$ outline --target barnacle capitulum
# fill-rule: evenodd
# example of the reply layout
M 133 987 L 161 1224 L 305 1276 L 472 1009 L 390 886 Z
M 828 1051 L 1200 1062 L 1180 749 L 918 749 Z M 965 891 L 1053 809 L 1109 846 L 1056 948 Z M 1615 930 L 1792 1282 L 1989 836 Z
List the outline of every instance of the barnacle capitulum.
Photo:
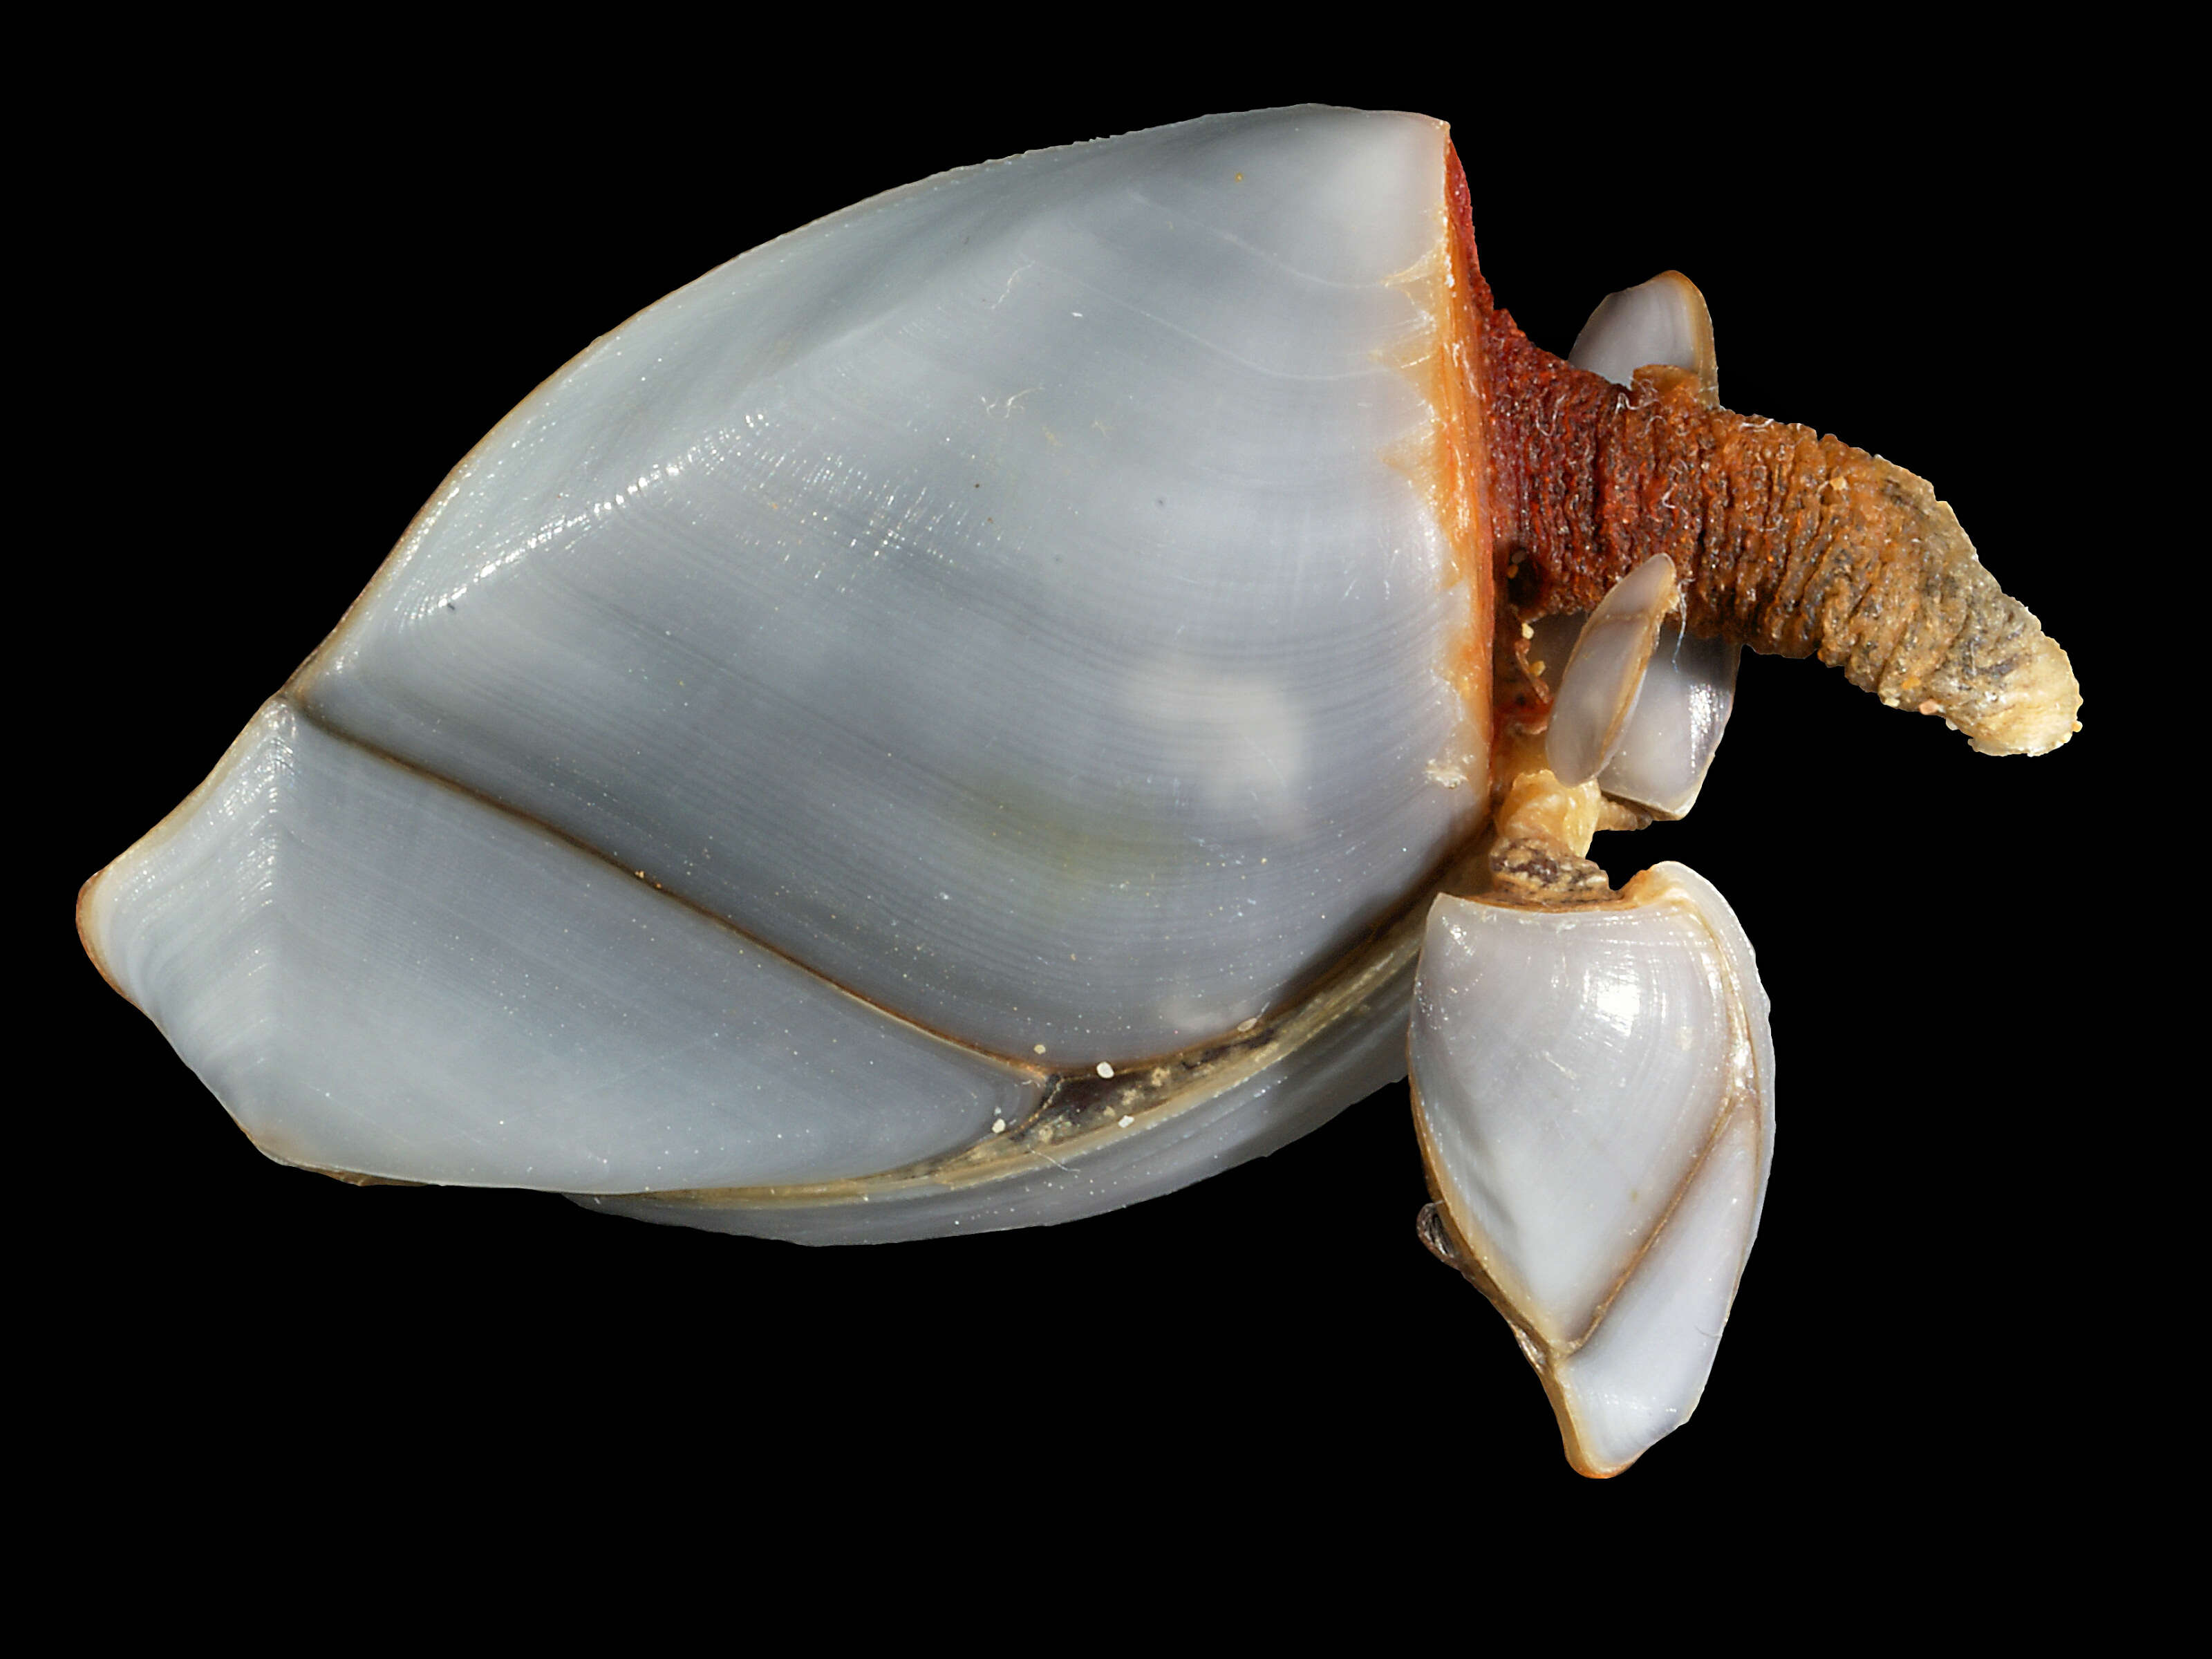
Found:
M 1431 900 L 1447 891 L 1546 912 L 1617 902 L 1586 850 L 1595 830 L 1688 811 L 1725 723 L 1738 648 L 1822 657 L 1894 706 L 1943 714 L 1982 749 L 2039 753 L 2069 734 L 2078 699 L 2063 655 L 1981 569 L 1955 520 L 1917 478 L 1832 439 L 1720 408 L 1703 304 L 1671 276 L 1610 307 L 1565 361 L 1526 341 L 1482 277 L 1464 176 L 1440 122 L 1311 107 L 1212 118 L 962 170 L 869 200 L 738 258 L 630 319 L 544 382 L 454 469 L 356 605 L 183 805 L 86 885 L 78 913 L 87 949 L 272 1158 L 356 1179 L 541 1187 L 647 1218 L 825 1243 L 1066 1221 L 1165 1192 L 1281 1145 L 1406 1073 L 1407 1017 Z M 1569 635 L 1638 566 L 1674 599 L 1635 608 L 1640 662 L 1576 708 Z M 1591 740 L 1595 774 L 1568 784 L 1542 764 L 1553 741 Z
M 1774 1146 L 1773 1066 L 1765 999 L 1741 927 L 1711 885 L 1682 866 L 1662 862 L 1604 898 L 1563 908 L 1501 896 L 1437 899 L 1431 914 L 1409 1035 L 1417 1125 L 1436 1202 L 1423 1216 L 1424 1238 L 1487 1294 L 1506 1318 L 1554 1406 L 1570 1459 L 1584 1474 L 1613 1475 L 1690 1416 L 1703 1392 L 1758 1224 Z

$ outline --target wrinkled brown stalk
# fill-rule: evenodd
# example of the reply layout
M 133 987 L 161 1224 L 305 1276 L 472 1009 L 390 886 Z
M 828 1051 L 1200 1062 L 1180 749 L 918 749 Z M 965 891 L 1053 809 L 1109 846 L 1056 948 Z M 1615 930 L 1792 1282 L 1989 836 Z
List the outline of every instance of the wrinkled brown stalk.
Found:
M 1639 561 L 1661 552 L 1674 559 L 1692 631 L 1784 657 L 1816 656 L 1889 704 L 1946 717 L 1982 752 L 2039 754 L 2060 745 L 2078 728 L 2079 690 L 2065 653 L 1984 569 L 1955 516 L 1921 477 L 1813 429 L 1703 405 L 1693 377 L 1674 370 L 1644 370 L 1626 390 L 1534 347 L 1492 300 L 1476 265 L 1461 179 L 1454 179 L 1480 335 L 1492 548 L 1515 621 L 1589 610 Z

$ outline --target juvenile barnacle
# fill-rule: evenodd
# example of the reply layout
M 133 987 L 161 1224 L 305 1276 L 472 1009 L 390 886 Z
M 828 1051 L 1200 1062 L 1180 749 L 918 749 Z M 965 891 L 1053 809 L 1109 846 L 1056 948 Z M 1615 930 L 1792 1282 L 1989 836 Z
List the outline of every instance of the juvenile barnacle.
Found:
M 557 376 L 457 473 L 333 641 L 280 694 L 194 801 L 87 890 L 87 943 L 265 1146 L 292 1161 L 398 1179 L 544 1184 L 659 1217 L 826 1240 L 1063 1218 L 1162 1191 L 1285 1140 L 1402 1070 L 1406 1006 L 1429 896 L 1485 885 L 1489 802 L 1527 770 L 1491 698 L 1497 643 L 1525 624 L 1589 611 L 1612 580 L 1606 527 L 1677 565 L 1694 635 L 1725 537 L 1679 536 L 1663 444 L 1605 436 L 1663 428 L 1717 454 L 1729 428 L 1672 414 L 1663 376 L 1624 390 L 1561 365 L 1532 380 L 1456 227 L 1443 130 L 1417 118 L 1307 111 L 1218 120 L 1036 156 L 877 199 L 738 261 L 642 315 Z M 1610 422 L 1585 442 L 1544 410 L 1564 478 L 1592 457 L 1585 550 L 1556 482 L 1532 482 L 1527 427 L 1552 392 Z M 1860 650 L 1898 697 L 1958 703 L 1905 648 L 1926 618 Z M 1800 555 L 1826 532 L 1753 529 L 1738 540 L 1807 592 L 1826 592 Z M 1759 604 L 1729 637 L 1788 633 L 1781 606 Z M 1856 600 L 1808 648 L 1856 636 Z M 1463 465 L 1408 467 L 1424 444 Z M 564 518 L 567 500 L 620 505 Z

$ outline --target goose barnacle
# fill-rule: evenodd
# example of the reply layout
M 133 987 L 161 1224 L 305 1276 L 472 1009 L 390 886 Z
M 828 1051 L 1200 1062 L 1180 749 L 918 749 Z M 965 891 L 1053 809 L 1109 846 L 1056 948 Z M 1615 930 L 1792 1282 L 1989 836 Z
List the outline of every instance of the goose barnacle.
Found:
M 1986 578 L 1948 510 L 1912 476 L 1834 441 L 1719 410 L 1701 301 L 1678 278 L 1601 313 L 1571 364 L 1535 350 L 1489 301 L 1445 129 L 1423 118 L 1306 110 L 1215 118 L 951 173 L 859 204 L 712 271 L 596 344 L 514 411 L 443 484 L 362 598 L 184 805 L 85 889 L 86 945 L 271 1157 L 358 1178 L 550 1188 L 625 1213 L 829 1243 L 1060 1220 L 1147 1197 L 1281 1144 L 1399 1074 L 1431 898 L 1508 890 L 1548 914 L 1609 903 L 1588 836 L 1690 805 L 1720 735 L 1737 645 L 1830 660 L 1887 702 L 1945 715 L 1982 748 L 2036 753 L 2066 739 L 2076 702 L 2063 657 Z M 1637 611 L 1636 647 L 1586 701 L 1602 724 L 1550 732 L 1559 665 L 1540 646 L 1660 554 L 1675 594 Z M 1753 984 L 1710 1016 L 1753 1052 Z M 1493 805 L 1550 772 L 1490 836 Z

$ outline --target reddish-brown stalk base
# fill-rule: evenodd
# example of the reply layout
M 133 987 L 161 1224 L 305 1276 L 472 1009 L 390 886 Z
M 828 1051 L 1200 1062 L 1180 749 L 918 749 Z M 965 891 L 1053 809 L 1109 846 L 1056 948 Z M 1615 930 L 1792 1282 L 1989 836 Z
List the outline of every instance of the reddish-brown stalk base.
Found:
M 1984 569 L 1952 511 L 1914 474 L 1812 429 L 1703 405 L 1692 376 L 1662 370 L 1640 370 L 1633 388 L 1621 388 L 1533 345 L 1494 301 L 1480 270 L 1466 179 L 1455 154 L 1449 166 L 1449 208 L 1461 240 L 1481 351 L 1480 402 L 1488 459 L 1486 498 L 1504 635 L 1546 615 L 1586 611 L 1638 562 L 1663 552 L 1675 563 L 1691 631 L 1784 657 L 1817 656 L 1890 704 L 1945 716 L 1989 752 L 2045 752 L 2072 735 L 2081 696 L 2064 653 Z M 1501 687 L 1500 719 L 1515 717 L 1510 688 Z

